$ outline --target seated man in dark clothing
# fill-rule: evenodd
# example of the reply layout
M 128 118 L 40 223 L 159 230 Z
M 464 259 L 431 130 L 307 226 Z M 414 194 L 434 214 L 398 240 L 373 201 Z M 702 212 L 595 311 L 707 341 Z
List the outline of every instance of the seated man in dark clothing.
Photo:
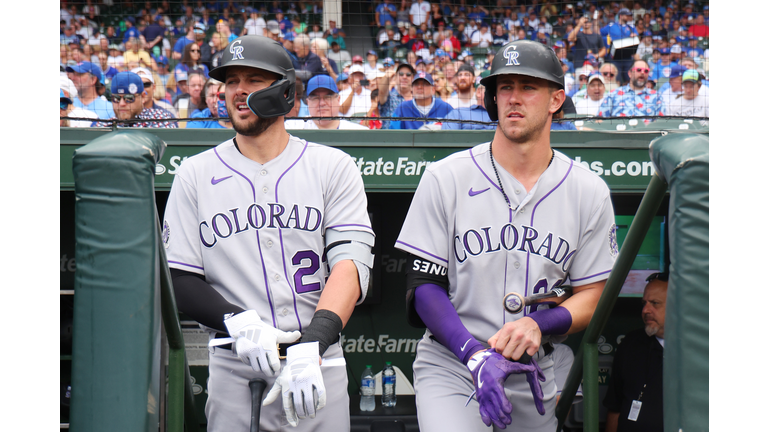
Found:
M 310 40 L 308 36 L 304 34 L 300 34 L 294 38 L 294 51 L 297 57 L 293 61 L 294 68 L 296 73 L 296 77 L 300 78 L 303 82 L 307 82 L 315 75 L 323 71 L 323 66 L 319 57 L 315 54 L 311 52 Z

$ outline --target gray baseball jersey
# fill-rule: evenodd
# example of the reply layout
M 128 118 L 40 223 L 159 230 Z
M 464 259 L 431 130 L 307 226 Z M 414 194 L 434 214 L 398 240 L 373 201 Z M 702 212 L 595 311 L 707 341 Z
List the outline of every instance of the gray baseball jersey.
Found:
M 501 192 L 489 157 L 489 142 L 449 156 L 429 166 L 422 177 L 396 244 L 396 248 L 447 267 L 449 298 L 469 332 L 483 344 L 507 322 L 516 320 L 530 313 L 529 308 L 515 315 L 505 312 L 502 302 L 505 293 L 516 292 L 525 295 L 546 292 L 567 281 L 575 287 L 607 279 L 618 251 L 615 221 L 608 186 L 597 176 L 556 150 L 552 163 L 529 192 L 496 162 L 502 184 L 512 206 L 510 210 Z M 476 401 L 471 414 L 462 407 L 473 389 L 471 375 L 451 352 L 430 339 L 428 331 L 418 346 L 414 369 L 417 404 L 434 405 L 439 393 L 431 386 L 442 380 L 452 380 L 459 371 L 468 385 L 466 395 L 441 400 L 439 411 L 418 413 L 425 416 L 425 424 L 436 424 L 435 429 L 463 423 L 466 415 L 478 416 Z M 547 406 L 547 417 L 539 420 L 523 375 L 511 375 L 506 384 L 513 408 L 513 426 L 525 426 L 535 430 L 548 430 L 555 411 Z M 554 398 L 556 391 L 551 359 L 540 349 L 536 357 L 548 380 L 543 386 L 545 398 Z M 444 357 L 440 363 L 433 363 L 435 355 Z M 481 421 L 477 430 L 488 430 Z
M 286 148 L 279 156 L 263 165 L 242 155 L 231 140 L 186 160 L 175 177 L 166 208 L 163 237 L 170 267 L 201 274 L 228 301 L 246 309 L 255 310 L 265 322 L 283 331 L 302 330 L 308 325 L 314 313 L 329 272 L 324 254 L 326 229 L 332 228 L 339 231 L 357 230 L 372 233 L 362 179 L 350 156 L 340 150 L 313 143 L 291 136 Z M 232 352 L 216 348 L 210 358 L 210 386 L 214 388 L 218 361 L 228 362 Z M 346 373 L 325 377 L 325 388 L 346 387 Z M 208 399 L 244 393 L 241 389 L 223 388 L 220 384 Z M 247 366 L 237 383 L 247 389 L 247 380 L 256 375 Z M 343 356 L 333 345 L 325 356 Z M 265 417 L 274 407 L 282 411 L 281 403 L 266 406 Z M 323 408 L 331 411 L 343 403 L 335 402 Z M 249 409 L 239 413 L 246 421 L 250 415 Z M 364 300 L 366 287 L 362 287 L 360 301 Z

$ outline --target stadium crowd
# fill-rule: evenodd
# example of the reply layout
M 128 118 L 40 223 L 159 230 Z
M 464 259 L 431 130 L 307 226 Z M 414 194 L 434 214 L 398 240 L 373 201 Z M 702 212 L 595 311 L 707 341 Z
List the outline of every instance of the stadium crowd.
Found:
M 708 117 L 709 74 L 709 2 L 692 0 L 596 1 L 482 0 L 427 1 L 387 0 L 365 3 L 371 20 L 370 47 L 366 52 L 349 52 L 346 30 L 334 20 L 323 26 L 323 1 L 151 1 L 88 0 L 60 2 L 61 126 L 109 126 L 114 119 L 133 120 L 119 126 L 153 127 L 228 128 L 223 84 L 207 76 L 218 65 L 226 46 L 240 35 L 263 35 L 281 43 L 293 60 L 297 81 L 297 105 L 289 115 L 291 128 L 446 129 L 494 129 L 484 107 L 484 90 L 478 81 L 487 74 L 497 50 L 509 42 L 521 39 L 536 40 L 551 47 L 559 56 L 565 76 L 566 115 L 607 117 L 658 116 Z M 344 121 L 300 118 L 342 116 Z M 438 121 L 454 118 L 471 122 Z

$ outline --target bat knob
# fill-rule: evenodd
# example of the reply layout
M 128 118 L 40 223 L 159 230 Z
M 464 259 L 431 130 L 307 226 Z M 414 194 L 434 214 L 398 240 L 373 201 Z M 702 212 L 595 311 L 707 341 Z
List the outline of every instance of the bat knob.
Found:
M 504 307 L 509 313 L 516 314 L 522 311 L 525 306 L 524 299 L 520 294 L 512 292 L 507 294 L 503 299 Z

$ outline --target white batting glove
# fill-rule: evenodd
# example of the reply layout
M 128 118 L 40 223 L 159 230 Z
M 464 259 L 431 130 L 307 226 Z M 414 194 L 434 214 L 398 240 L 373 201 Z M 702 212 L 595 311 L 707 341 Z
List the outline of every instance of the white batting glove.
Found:
M 246 310 L 223 321 L 229 333 L 235 340 L 233 344 L 233 351 L 244 363 L 250 365 L 255 372 L 262 372 L 269 376 L 276 376 L 280 371 L 280 362 L 276 343 L 289 343 L 298 340 L 302 334 L 298 331 L 286 332 L 275 328 L 263 322 L 255 310 Z
M 276 400 L 282 392 L 283 406 L 287 420 L 291 426 L 296 427 L 299 419 L 303 419 L 307 417 L 315 418 L 316 412 L 324 407 L 326 403 L 326 393 L 320 366 L 319 346 L 318 342 L 306 342 L 289 347 L 287 351 L 287 363 L 283 371 L 277 379 L 264 400 L 262 405 L 268 405 Z

